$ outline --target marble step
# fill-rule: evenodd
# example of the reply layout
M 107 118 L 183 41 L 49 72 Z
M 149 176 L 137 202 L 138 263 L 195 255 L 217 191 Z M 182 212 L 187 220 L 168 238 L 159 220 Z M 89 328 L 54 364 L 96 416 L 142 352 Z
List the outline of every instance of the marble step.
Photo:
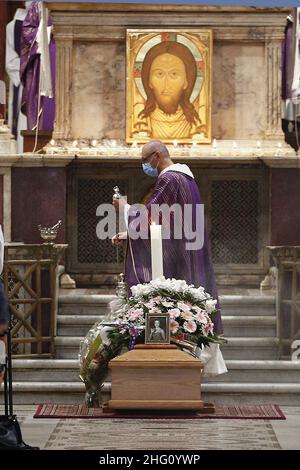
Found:
M 291 362 L 291 361 L 268 360 L 264 361 L 254 360 L 229 360 L 225 362 L 229 372 L 216 377 L 208 378 L 203 378 L 204 383 L 248 383 L 300 383 L 300 361 Z M 38 382 L 49 381 L 49 379 L 54 382 L 80 382 L 78 361 L 73 359 L 15 359 L 13 362 L 13 380 L 19 382 Z
M 227 338 L 229 343 L 222 346 L 222 351 L 225 359 L 248 359 L 246 360 L 255 359 L 277 359 L 278 355 L 278 341 L 276 338 L 264 337 L 259 338 L 253 337 L 230 337 L 232 338 Z M 78 359 L 78 354 L 80 341 L 83 340 L 83 337 L 65 336 L 59 336 L 55 338 L 56 352 L 56 357 L 59 359 Z
M 118 298 L 114 295 L 94 294 L 80 294 L 72 293 L 70 294 L 60 294 L 58 300 L 58 308 L 59 314 L 64 315 L 95 315 L 99 316 L 104 315 L 108 312 L 108 305 L 112 300 L 116 300 Z
M 103 315 L 57 315 L 57 336 L 85 336 L 89 330 L 96 322 L 100 321 Z
M 265 360 L 278 359 L 278 339 L 270 337 L 227 337 L 228 343 L 222 346 L 222 352 L 225 360 L 257 360 Z
M 219 295 L 220 304 L 223 316 L 229 315 L 230 316 L 240 315 L 253 316 L 270 316 L 275 315 L 275 295 L 257 295 L 256 291 L 252 296 L 251 291 L 246 295 Z M 93 294 L 76 294 L 76 292 L 71 294 L 59 294 L 59 315 L 95 315 L 99 316 L 107 314 L 108 309 L 108 303 L 117 298 L 115 295 Z
M 275 295 L 254 295 L 248 294 L 250 295 L 221 295 L 219 298 L 221 308 L 222 316 L 274 316 L 276 313 L 276 302 Z
M 300 361 L 265 360 L 228 360 L 226 363 L 228 369 L 228 373 L 220 375 L 216 377 L 204 377 L 202 382 L 209 383 L 300 383 Z
M 206 401 L 211 401 L 220 404 L 232 404 L 236 405 L 246 403 L 276 403 L 280 405 L 300 406 L 300 384 L 290 383 L 269 383 L 265 384 L 249 383 L 213 383 L 215 384 L 204 383 L 202 386 L 202 398 Z M 63 382 L 13 382 L 14 398 L 14 404 L 61 403 L 82 403 L 84 399 L 85 388 L 83 383 Z M 110 383 L 105 383 L 103 391 L 103 397 L 105 401 L 109 398 L 110 388 Z
M 253 316 L 239 315 L 231 316 L 227 315 L 222 317 L 225 338 L 226 337 L 270 337 L 274 338 L 276 335 L 276 316 Z
M 238 336 L 253 337 L 274 337 L 276 334 L 276 316 L 223 316 L 224 336 L 234 337 Z M 94 323 L 101 320 L 101 316 L 91 315 L 57 315 L 57 332 L 58 336 L 85 336 Z

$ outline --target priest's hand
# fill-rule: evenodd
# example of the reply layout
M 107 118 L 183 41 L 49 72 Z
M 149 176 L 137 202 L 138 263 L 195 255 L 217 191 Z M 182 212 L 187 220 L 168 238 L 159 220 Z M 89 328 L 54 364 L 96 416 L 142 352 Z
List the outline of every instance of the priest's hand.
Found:
M 112 244 L 116 246 L 124 245 L 126 243 L 127 237 L 127 232 L 120 232 L 118 233 L 112 237 Z

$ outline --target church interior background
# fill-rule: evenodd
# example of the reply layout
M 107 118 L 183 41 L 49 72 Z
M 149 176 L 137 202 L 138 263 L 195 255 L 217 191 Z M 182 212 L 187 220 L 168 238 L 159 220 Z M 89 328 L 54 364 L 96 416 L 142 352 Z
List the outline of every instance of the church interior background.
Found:
M 189 420 L 190 448 L 299 449 L 300 405 L 300 360 L 291 356 L 300 338 L 299 264 L 300 256 L 300 173 L 297 149 L 297 125 L 284 128 L 282 119 L 283 77 L 282 45 L 287 33 L 287 17 L 295 13 L 288 7 L 211 7 L 183 5 L 117 4 L 73 2 L 46 2 L 53 26 L 51 40 L 55 45 L 55 117 L 52 128 L 46 125 L 37 132 L 27 127 L 26 118 L 16 140 L 9 110 L 13 93 L 11 72 L 5 66 L 5 43 L 7 58 L 9 53 L 7 24 L 13 21 L 17 11 L 26 7 L 22 1 L 1 1 L 0 79 L 6 90 L 0 109 L 0 218 L 5 240 L 4 282 L 13 316 L 13 364 L 14 398 L 26 440 L 47 449 L 90 448 L 172 448 L 171 434 L 176 431 L 184 442 L 184 432 L 175 419 L 171 421 L 169 430 L 163 430 L 162 420 L 155 420 L 155 431 L 152 418 L 131 421 L 131 439 L 127 438 L 128 420 L 49 419 L 39 420 L 31 418 L 39 403 L 81 404 L 84 400 L 84 386 L 78 378 L 78 350 L 80 342 L 94 322 L 106 312 L 108 304 L 115 296 L 119 275 L 123 271 L 124 251 L 111 245 L 111 240 L 98 240 L 94 234 L 97 221 L 96 210 L 99 203 L 110 203 L 115 184 L 130 202 L 143 201 L 153 187 L 151 179 L 141 172 L 140 159 L 142 143 L 126 140 L 127 105 L 126 76 L 128 69 L 126 50 L 127 30 L 212 30 L 211 93 L 211 135 L 207 142 L 182 142 L 175 139 L 168 144 L 173 162 L 188 163 L 194 174 L 205 203 L 205 212 L 227 343 L 222 349 L 228 370 L 228 374 L 202 380 L 202 392 L 206 401 L 226 406 L 280 404 L 287 421 L 247 420 L 212 420 Z M 44 245 L 38 226 L 50 227 L 61 221 L 54 245 Z M 107 380 L 104 391 L 109 396 L 111 382 Z

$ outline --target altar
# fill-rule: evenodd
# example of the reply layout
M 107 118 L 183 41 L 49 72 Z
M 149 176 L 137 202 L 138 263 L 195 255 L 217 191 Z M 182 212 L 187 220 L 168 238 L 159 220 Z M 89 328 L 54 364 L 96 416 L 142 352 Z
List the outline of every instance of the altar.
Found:
M 208 30 L 212 32 L 211 93 L 211 125 L 206 136 L 188 142 L 170 141 L 168 145 L 173 161 L 188 163 L 195 175 L 204 201 L 214 263 L 219 286 L 258 287 L 269 270 L 270 260 L 266 245 L 299 244 L 299 216 L 291 198 L 299 193 L 299 159 L 292 148 L 285 144 L 281 128 L 280 67 L 281 44 L 288 8 L 242 7 L 184 6 L 148 5 L 85 4 L 78 2 L 59 3 L 47 2 L 54 26 L 56 46 L 56 116 L 53 134 L 43 153 L 3 156 L 0 171 L 3 203 L 4 225 L 7 240 L 35 243 L 40 242 L 36 224 L 51 225 L 62 219 L 63 223 L 57 242 L 69 244 L 66 260 L 66 270 L 76 281 L 78 286 L 113 286 L 116 281 L 115 275 L 121 271 L 124 255 L 123 251 L 112 246 L 110 240 L 98 240 L 95 234 L 97 205 L 111 201 L 112 188 L 117 184 L 130 202 L 142 202 L 152 188 L 152 181 L 141 172 L 140 159 L 141 142 L 128 137 L 128 120 L 126 116 L 128 59 L 126 49 L 127 30 L 154 30 L 163 28 L 177 31 Z M 34 212 L 26 201 L 34 201 Z

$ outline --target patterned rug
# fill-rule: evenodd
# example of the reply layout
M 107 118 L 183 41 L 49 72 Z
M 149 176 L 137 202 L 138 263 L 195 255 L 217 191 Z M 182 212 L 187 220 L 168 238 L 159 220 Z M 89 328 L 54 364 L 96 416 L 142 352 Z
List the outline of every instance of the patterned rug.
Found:
M 34 414 L 34 418 L 80 418 L 84 419 L 88 418 L 97 419 L 114 418 L 143 419 L 147 418 L 156 419 L 247 419 L 280 420 L 287 419 L 278 405 L 244 405 L 240 406 L 224 405 L 215 405 L 215 413 L 211 414 L 187 412 L 187 411 L 178 412 L 170 411 L 166 412 L 156 411 L 126 411 L 110 413 L 103 413 L 102 408 L 88 408 L 84 405 L 78 404 L 40 404 Z

